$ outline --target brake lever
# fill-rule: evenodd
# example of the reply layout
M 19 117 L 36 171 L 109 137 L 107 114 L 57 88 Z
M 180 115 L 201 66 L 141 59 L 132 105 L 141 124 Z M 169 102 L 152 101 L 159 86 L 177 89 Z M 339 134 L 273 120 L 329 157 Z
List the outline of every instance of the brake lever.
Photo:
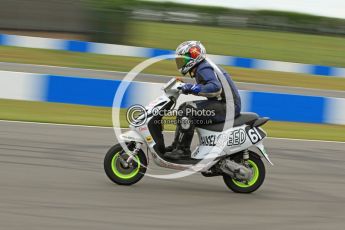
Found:
M 176 77 L 176 79 L 175 77 L 176 81 L 180 81 L 180 82 L 184 83 L 183 79 L 180 77 Z

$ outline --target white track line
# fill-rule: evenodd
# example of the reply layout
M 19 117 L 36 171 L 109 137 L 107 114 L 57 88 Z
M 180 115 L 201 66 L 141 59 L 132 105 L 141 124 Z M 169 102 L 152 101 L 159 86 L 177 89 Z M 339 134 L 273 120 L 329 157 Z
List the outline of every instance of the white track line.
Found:
M 97 126 L 84 125 L 70 124 L 49 123 L 38 122 L 22 121 L 2 120 L 0 120 L 0 122 L 7 123 L 14 123 L 27 124 L 44 125 L 57 126 L 76 127 L 94 128 L 107 129 L 113 129 L 113 127 Z M 273 137 L 268 137 L 268 139 L 277 140 L 299 141 L 310 142 L 319 142 L 332 143 L 345 144 L 345 142 L 339 141 L 320 140 L 304 139 L 285 138 Z M 166 132 L 175 132 L 173 131 L 163 131 Z
M 48 68 L 55 69 L 68 70 L 72 70 L 91 71 L 104 73 L 108 73 L 121 74 L 126 75 L 128 72 L 112 70 L 93 69 L 85 68 L 70 67 L 64 66 L 46 65 L 32 64 L 22 63 L 4 62 L 0 62 L 0 64 L 6 65 L 7 64 L 21 65 L 22 67 L 26 67 L 25 66 L 34 68 L 37 67 Z M 169 77 L 170 79 L 170 76 L 165 75 L 151 74 L 153 75 L 165 77 Z M 7 71 L 6 69 L 5 71 Z
M 14 63 L 0 62 L 0 65 L 4 65 L 9 64 L 19 65 L 23 67 L 30 67 L 34 68 L 36 67 L 47 68 L 65 70 L 84 71 L 97 72 L 107 74 L 121 74 L 125 75 L 129 72 L 119 71 L 110 70 L 94 69 L 86 68 L 66 67 L 62 66 L 46 65 L 35 64 L 19 63 Z M 312 92 L 312 93 L 321 92 L 342 93 L 344 92 L 340 90 L 323 89 L 311 88 L 310 88 L 291 86 L 274 85 L 257 83 L 246 82 L 236 81 L 236 83 L 238 83 L 249 86 L 264 87 L 270 87 L 280 89 L 289 88 L 287 89 L 298 90 L 308 90 Z M 173 77 L 173 76 L 154 74 L 142 73 L 142 77 L 145 78 L 145 76 L 149 76 L 161 78 L 167 78 L 169 79 Z M 76 76 L 74 77 L 84 78 L 86 78 L 82 76 Z M 181 78 L 185 78 L 187 77 L 183 77 Z M 155 82 L 151 82 L 149 83 L 153 83 Z
M 0 118 L 0 122 L 7 123 L 12 123 L 29 124 L 43 125 L 58 126 L 76 127 L 97 128 L 104 129 L 110 129 L 114 127 L 100 126 L 82 125 L 75 124 L 71 124 L 55 123 L 47 123 L 41 122 L 27 121 L 23 121 L 5 120 L 1 120 Z

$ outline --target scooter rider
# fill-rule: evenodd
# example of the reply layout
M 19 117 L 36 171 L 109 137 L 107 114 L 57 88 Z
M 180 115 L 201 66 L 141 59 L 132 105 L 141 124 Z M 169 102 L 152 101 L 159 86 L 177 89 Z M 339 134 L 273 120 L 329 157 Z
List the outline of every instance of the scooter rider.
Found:
M 206 56 L 206 51 L 203 45 L 198 41 L 186 41 L 179 45 L 176 50 L 176 62 L 178 70 L 185 76 L 188 72 L 191 78 L 195 78 L 197 84 L 186 83 L 181 90 L 185 94 L 190 94 L 207 97 L 207 100 L 200 100 L 183 103 L 179 108 L 180 113 L 178 113 L 175 137 L 172 145 L 166 148 L 165 157 L 174 160 L 185 158 L 190 158 L 191 152 L 190 147 L 194 133 L 195 124 L 201 124 L 220 123 L 225 121 L 227 103 L 225 100 L 225 95 L 222 84 L 212 66 L 205 60 Z M 229 74 L 223 69 L 219 67 L 226 79 L 231 89 L 234 102 L 234 110 L 235 117 L 239 115 L 241 110 L 241 101 L 239 93 Z M 201 111 L 210 111 L 208 112 L 203 112 Z

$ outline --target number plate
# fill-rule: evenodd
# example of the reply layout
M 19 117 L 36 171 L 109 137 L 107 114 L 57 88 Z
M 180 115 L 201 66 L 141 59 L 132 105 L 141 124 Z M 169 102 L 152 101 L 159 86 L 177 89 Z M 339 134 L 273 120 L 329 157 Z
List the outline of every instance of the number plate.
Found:
M 249 138 L 253 144 L 255 144 L 262 140 L 266 135 L 263 131 L 255 127 L 251 128 L 252 127 L 247 126 L 245 129 L 249 137 Z

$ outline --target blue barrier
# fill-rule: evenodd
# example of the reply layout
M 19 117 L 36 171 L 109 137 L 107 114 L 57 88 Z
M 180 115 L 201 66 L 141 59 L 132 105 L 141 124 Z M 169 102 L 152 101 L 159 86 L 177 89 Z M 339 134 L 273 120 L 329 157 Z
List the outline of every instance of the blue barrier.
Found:
M 114 95 L 121 81 L 104 80 L 100 79 L 92 79 L 71 77 L 67 77 L 48 75 L 47 77 L 48 79 L 47 84 L 46 97 L 45 101 L 50 102 L 54 102 L 83 105 L 94 106 L 111 107 L 113 101 Z
M 0 45 L 6 45 L 5 40 L 5 36 L 1 34 L 0 35 Z
M 0 34 L 0 45 L 9 46 L 39 48 L 57 50 L 64 50 L 74 52 L 85 52 L 90 53 L 114 55 L 149 58 L 166 54 L 173 54 L 175 51 L 161 49 L 138 47 L 120 45 L 89 42 L 58 39 L 43 38 L 35 37 L 12 35 Z M 209 55 L 214 58 L 216 63 L 231 66 L 243 68 L 258 69 L 276 71 L 300 73 L 322 76 L 345 77 L 345 68 L 342 68 L 327 66 L 304 64 L 286 62 L 265 60 L 250 58 L 215 55 Z
M 61 76 L 3 71 L 0 71 L 0 98 L 50 102 L 93 106 L 112 107 L 115 93 L 118 91 L 121 82 L 120 80 L 111 80 Z M 255 112 L 262 116 L 269 116 L 272 120 L 281 121 L 319 123 L 345 124 L 345 99 L 341 98 L 334 98 L 274 93 L 246 91 L 241 91 L 243 107 L 248 111 Z M 127 108 L 132 105 L 137 104 L 146 105 L 152 100 L 162 94 L 161 88 L 164 84 L 140 82 L 130 82 L 127 89 L 118 104 L 120 108 Z
M 319 123 L 323 123 L 324 119 L 325 98 L 321 97 L 311 96 L 295 95 L 274 93 L 252 92 L 250 105 L 249 110 L 257 113 L 263 116 L 267 116 L 274 120 L 283 121 L 298 122 Z
M 322 97 L 316 97 L 297 95 L 282 94 L 276 93 L 254 92 L 250 92 L 250 101 L 242 101 L 250 104 L 246 106 L 251 111 L 255 112 L 263 116 L 267 116 L 274 120 L 300 122 L 323 123 L 324 117 L 323 110 L 325 106 L 325 99 Z M 46 101 L 94 106 L 111 107 L 112 105 L 115 93 L 121 81 L 115 80 L 92 79 L 71 77 L 53 76 L 48 76 L 48 92 Z M 151 98 L 147 93 L 148 91 L 147 87 L 150 83 L 131 82 L 122 100 L 121 108 L 127 108 L 134 104 L 148 104 Z M 151 89 L 150 92 L 155 91 L 160 92 L 161 85 L 157 85 L 155 89 Z
M 74 52 L 89 52 L 89 42 L 77 41 L 69 40 L 71 41 L 66 41 L 66 46 L 65 50 L 71 51 Z

